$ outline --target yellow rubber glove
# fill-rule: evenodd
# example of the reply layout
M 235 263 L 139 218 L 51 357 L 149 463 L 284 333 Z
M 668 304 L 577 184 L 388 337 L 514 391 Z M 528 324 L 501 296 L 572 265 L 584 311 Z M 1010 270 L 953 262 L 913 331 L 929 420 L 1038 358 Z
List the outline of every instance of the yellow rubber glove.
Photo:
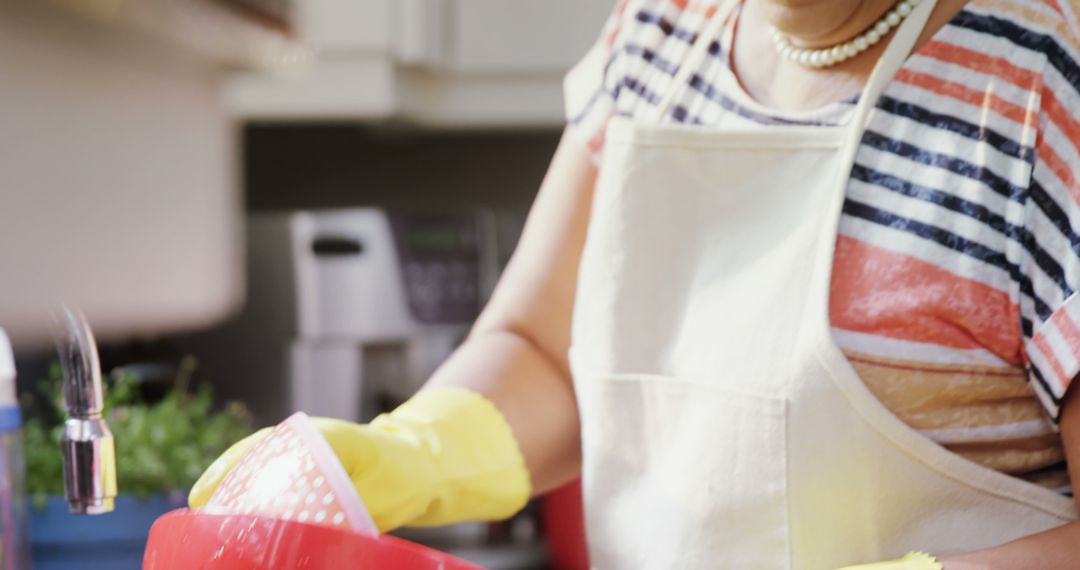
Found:
M 511 517 L 526 504 L 530 494 L 530 481 L 523 457 L 505 419 L 492 403 L 477 393 L 458 388 L 441 388 L 421 392 L 391 413 L 382 415 L 366 425 L 316 417 L 313 422 L 327 440 L 344 467 L 380 530 L 387 531 L 403 526 L 437 526 L 468 520 L 496 520 Z M 205 505 L 225 476 L 270 430 L 263 430 L 230 447 L 200 478 L 189 495 L 189 503 L 194 509 Z
M 839 570 L 943 570 L 942 565 L 933 557 L 925 553 L 917 552 L 912 552 L 897 560 L 854 566 L 845 567 Z

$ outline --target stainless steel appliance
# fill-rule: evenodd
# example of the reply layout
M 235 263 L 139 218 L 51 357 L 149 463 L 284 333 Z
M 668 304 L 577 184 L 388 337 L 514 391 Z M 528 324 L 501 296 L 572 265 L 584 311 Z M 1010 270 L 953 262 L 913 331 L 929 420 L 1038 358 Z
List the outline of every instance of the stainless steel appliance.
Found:
M 285 223 L 290 240 L 289 258 L 293 271 L 298 327 L 290 343 L 289 363 L 291 408 L 309 413 L 358 420 L 375 412 L 382 399 L 402 399 L 413 393 L 457 345 L 478 313 L 482 299 L 496 271 L 493 228 L 484 214 L 392 214 L 374 208 L 333 211 L 293 213 L 282 220 L 265 220 L 268 224 Z

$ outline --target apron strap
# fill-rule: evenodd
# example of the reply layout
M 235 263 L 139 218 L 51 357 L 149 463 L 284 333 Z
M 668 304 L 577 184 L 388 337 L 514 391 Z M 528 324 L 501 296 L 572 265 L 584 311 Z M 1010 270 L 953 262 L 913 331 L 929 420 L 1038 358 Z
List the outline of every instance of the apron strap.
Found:
M 907 59 L 921 34 L 938 0 L 921 0 L 913 11 L 896 32 L 871 75 L 847 127 L 841 149 L 841 165 L 833 182 L 834 190 L 825 210 L 830 219 L 822 225 L 822 234 L 815 254 L 818 260 L 809 293 L 812 297 L 826 300 L 819 316 L 825 323 L 829 322 L 828 305 L 839 222 L 853 165 L 872 111 L 876 107 L 877 101 L 891 80 Z
M 859 133 L 858 140 L 870 112 L 892 78 L 904 63 L 922 32 L 938 0 L 922 0 L 900 26 L 876 65 L 865 87 L 859 103 L 855 110 L 851 127 Z M 673 77 L 672 82 L 657 107 L 652 117 L 653 122 L 660 122 L 670 111 L 683 86 L 687 84 L 690 76 L 708 56 L 709 47 L 721 34 L 728 17 L 742 0 L 725 0 L 721 6 L 697 37 L 691 51 Z
M 677 70 L 669 87 L 657 107 L 651 122 L 661 122 L 671 109 L 677 96 L 680 92 L 682 86 L 686 85 L 691 75 L 709 55 L 708 50 L 713 41 L 720 37 L 725 23 L 730 15 L 742 0 L 723 0 L 723 3 L 696 38 L 690 52 Z
M 867 117 L 876 104 L 878 99 L 894 76 L 903 65 L 923 31 L 936 5 L 937 0 L 921 0 L 912 12 L 900 26 L 876 65 L 866 85 L 854 114 L 852 126 L 861 132 Z
M 908 0 L 919 3 L 900 26 L 876 65 L 865 87 L 848 125 L 842 153 L 844 168 L 837 181 L 840 188 L 839 193 L 842 196 L 846 190 L 851 166 L 854 162 L 872 111 L 876 107 L 877 101 L 895 75 L 904 64 L 925 27 L 937 3 L 937 0 Z M 831 259 L 832 247 L 829 247 L 829 254 Z

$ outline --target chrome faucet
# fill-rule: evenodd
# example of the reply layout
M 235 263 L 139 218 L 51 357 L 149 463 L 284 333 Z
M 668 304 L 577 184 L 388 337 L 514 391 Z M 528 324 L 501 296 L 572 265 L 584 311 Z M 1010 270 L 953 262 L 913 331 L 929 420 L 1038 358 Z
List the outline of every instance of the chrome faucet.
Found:
M 69 418 L 65 421 L 61 444 L 65 493 L 71 513 L 91 515 L 103 514 L 113 511 L 117 489 L 114 438 L 103 416 L 104 392 L 96 343 L 88 323 L 82 313 L 65 307 L 58 315 L 59 322 L 56 331 L 56 341 L 63 371 L 63 388 L 65 404 Z

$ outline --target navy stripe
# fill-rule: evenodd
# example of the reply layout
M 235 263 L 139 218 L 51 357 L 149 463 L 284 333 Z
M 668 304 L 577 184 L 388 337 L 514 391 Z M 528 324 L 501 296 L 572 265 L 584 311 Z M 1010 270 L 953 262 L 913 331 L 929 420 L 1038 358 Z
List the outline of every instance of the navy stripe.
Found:
M 935 166 L 980 182 L 999 195 L 1025 205 L 1028 199 L 1032 201 L 1071 244 L 1074 252 L 1080 252 L 1080 237 L 1072 227 L 1067 214 L 1032 176 L 1030 187 L 1026 190 L 1009 182 L 987 168 L 969 163 L 951 156 L 930 152 L 905 142 L 898 141 L 869 129 L 864 133 L 863 144 L 879 150 L 892 153 L 918 163 Z M 1030 339 L 1034 333 L 1034 324 L 1029 318 L 1021 316 L 1021 327 L 1023 335 Z
M 573 119 L 574 124 L 580 124 L 592 110 L 602 95 L 608 95 L 613 106 L 617 103 L 619 93 L 626 82 L 626 77 L 622 78 L 613 91 L 606 89 L 607 80 L 612 77 L 611 69 L 623 53 L 644 57 L 645 48 L 628 43 L 623 50 L 617 50 L 612 53 L 605 64 L 601 76 L 602 86 L 597 90 Z M 665 60 L 659 59 L 665 64 L 677 70 L 677 66 L 674 66 Z M 653 63 L 652 59 L 656 59 L 654 54 L 645 59 L 650 63 Z
M 699 74 L 694 73 L 689 82 L 690 87 L 699 92 L 708 99 L 721 105 L 725 110 L 736 113 L 745 118 L 761 124 L 770 125 L 797 125 L 825 126 L 829 124 L 818 121 L 810 121 L 792 120 L 770 116 L 753 111 L 740 105 L 720 92 L 715 86 L 708 82 Z
M 707 51 L 710 55 L 714 57 L 724 59 L 724 53 L 722 43 L 718 40 L 713 40 L 710 44 Z
M 707 81 L 699 74 L 694 74 L 690 81 L 690 86 L 728 111 L 760 124 L 773 125 L 829 126 L 836 123 L 807 120 L 794 120 L 770 116 L 750 110 L 724 95 L 713 85 Z M 605 67 L 605 77 L 620 53 L 640 58 L 652 67 L 670 76 L 676 75 L 679 69 L 678 65 L 660 56 L 653 50 L 638 44 L 627 43 L 621 50 L 612 55 Z M 675 35 L 691 42 L 696 38 L 688 32 L 678 30 L 661 18 L 640 10 L 637 20 L 658 25 L 666 34 Z M 687 121 L 687 111 L 684 107 L 682 111 L 673 108 L 671 116 L 681 122 L 704 123 L 699 119 Z M 722 46 L 718 40 L 714 40 L 709 47 L 709 53 L 717 57 L 723 57 Z M 574 122 L 579 122 L 588 112 L 595 100 L 590 101 Z M 853 105 L 857 103 L 858 95 L 843 102 Z M 621 88 L 616 88 L 612 96 L 616 101 Z M 660 99 L 654 95 L 649 101 Z M 620 85 L 627 83 L 625 77 Z M 642 94 L 636 88 L 632 91 Z M 633 84 L 641 84 L 634 79 Z
M 640 10 L 636 15 L 636 20 L 641 23 L 656 25 L 662 31 L 665 36 L 674 37 L 688 43 L 693 44 L 697 37 L 697 33 L 678 27 L 665 18 L 659 15 L 653 14 L 645 10 Z
M 955 195 L 940 190 L 924 187 L 888 174 L 874 170 L 860 164 L 854 164 L 852 171 L 852 178 L 906 196 L 930 203 L 976 220 L 1020 244 L 1030 255 L 1043 272 L 1062 290 L 1064 297 L 1068 297 L 1074 292 L 1067 282 L 1064 270 L 1059 263 L 1040 247 L 1035 237 L 1027 228 L 1009 223 L 1004 217 L 993 212 L 983 205 L 966 200 Z
M 1053 391 L 1038 367 L 1033 365 L 1029 367 L 1031 377 L 1033 377 L 1042 388 L 1044 393 L 1049 397 L 1055 406 L 1060 408 L 1061 400 Z M 1056 425 L 1059 421 L 1059 413 L 1051 418 Z
M 1013 184 L 1003 177 L 998 175 L 986 167 L 970 163 L 952 156 L 937 153 L 923 149 L 912 144 L 894 139 L 868 128 L 863 135 L 862 144 L 881 151 L 891 153 L 917 163 L 939 168 L 983 184 L 996 194 L 1015 202 L 1024 203 L 1026 198 L 1026 190 L 1022 187 Z
M 984 126 L 976 125 L 952 116 L 933 112 L 918 105 L 902 101 L 883 95 L 877 103 L 877 108 L 894 115 L 903 117 L 939 130 L 946 130 L 976 141 L 985 142 L 1004 154 L 1023 160 L 1031 164 L 1034 164 L 1035 148 L 1024 146 L 1012 139 Z
M 628 76 L 624 76 L 616 86 L 614 90 L 611 94 L 612 99 L 617 101 L 619 96 L 623 89 L 627 89 L 645 100 L 652 105 L 658 105 L 660 99 L 658 95 L 653 91 L 647 88 L 645 84 L 635 78 Z
M 583 107 L 582 109 L 571 121 L 576 125 L 580 125 L 589 114 L 602 95 L 608 95 L 607 91 L 603 89 L 599 89 L 593 93 L 593 94 Z
M 580 124 L 591 112 L 601 95 L 608 95 L 613 104 L 617 103 L 620 94 L 624 88 L 628 88 L 652 104 L 658 104 L 659 96 L 654 92 L 648 89 L 644 83 L 632 77 L 624 76 L 619 81 L 613 90 L 601 89 L 596 92 L 573 119 L 574 124 Z M 606 63 L 602 78 L 611 78 L 610 70 L 620 55 L 624 54 L 641 58 L 652 66 L 668 75 L 673 75 L 678 71 L 678 66 L 659 56 L 651 49 L 635 44 L 628 43 L 620 50 L 613 53 Z
M 685 106 L 677 105 L 673 107 L 671 115 L 677 122 L 701 126 L 705 125 L 699 117 L 690 115 L 688 110 Z
M 679 66 L 662 57 L 658 56 L 655 51 L 640 45 L 628 43 L 623 47 L 623 51 L 630 55 L 638 57 L 669 76 L 673 76 L 677 73 Z
M 1042 54 L 1053 67 L 1064 77 L 1067 82 L 1075 87 L 1080 85 L 1080 70 L 1075 61 L 1063 47 L 1051 36 L 1039 33 L 1033 30 L 994 16 L 976 14 L 963 9 L 952 21 L 952 25 L 988 35 L 1003 38 L 1016 45 Z
M 1032 175 L 1029 191 L 1029 197 L 1051 222 L 1069 241 L 1074 253 L 1080 253 L 1080 236 L 1072 228 L 1068 215 Z
M 694 73 L 689 82 L 690 87 L 702 94 L 708 99 L 719 104 L 723 109 L 760 124 L 769 125 L 784 125 L 825 126 L 833 124 L 819 121 L 801 120 L 792 120 L 770 116 L 750 110 L 724 95 L 714 85 L 707 81 L 699 74 Z M 658 55 L 652 50 L 636 44 L 627 44 L 622 51 L 629 55 L 638 57 L 653 67 L 669 76 L 674 76 L 678 70 L 678 66 Z M 697 124 L 703 124 L 701 120 L 686 121 L 687 109 L 672 108 L 672 117 L 681 122 L 691 122 Z M 648 99 L 650 103 L 657 104 L 659 97 L 654 93 L 652 97 Z M 631 83 L 644 89 L 645 85 L 633 79 Z M 619 92 L 618 87 L 612 96 L 617 99 Z M 631 89 L 641 95 L 636 87 Z M 626 77 L 621 85 L 626 83 Z
M 727 111 L 733 112 L 746 119 L 765 125 L 801 125 L 822 126 L 828 124 L 823 122 L 789 120 L 770 116 L 753 111 L 742 106 L 723 94 L 712 84 L 707 81 L 699 74 L 694 73 L 689 82 L 690 87 L 699 92 L 708 99 L 717 103 Z M 627 44 L 624 49 L 627 54 L 639 57 L 656 69 L 670 76 L 674 76 L 678 70 L 678 66 L 659 56 L 652 50 L 636 44 Z M 687 121 L 687 109 L 675 107 L 672 111 L 671 116 L 680 122 L 689 122 L 702 125 L 701 119 Z
M 573 120 L 575 125 L 579 125 L 592 110 L 602 95 L 608 95 L 611 99 L 612 93 L 605 88 L 607 80 L 610 76 L 610 71 L 614 63 L 618 58 L 618 53 L 615 53 L 610 56 L 605 64 L 601 77 L 601 84 L 581 110 Z M 613 106 L 617 102 L 612 98 L 611 102 Z
M 1052 309 L 1034 294 L 1032 282 L 1029 276 L 1023 274 L 1019 267 L 1009 261 L 1005 255 L 984 245 L 962 237 L 941 228 L 894 214 L 848 198 L 843 207 L 844 214 L 905 232 L 933 242 L 1006 271 L 1014 282 L 1019 284 L 1021 292 L 1032 300 L 1039 318 L 1044 321 L 1052 314 Z

